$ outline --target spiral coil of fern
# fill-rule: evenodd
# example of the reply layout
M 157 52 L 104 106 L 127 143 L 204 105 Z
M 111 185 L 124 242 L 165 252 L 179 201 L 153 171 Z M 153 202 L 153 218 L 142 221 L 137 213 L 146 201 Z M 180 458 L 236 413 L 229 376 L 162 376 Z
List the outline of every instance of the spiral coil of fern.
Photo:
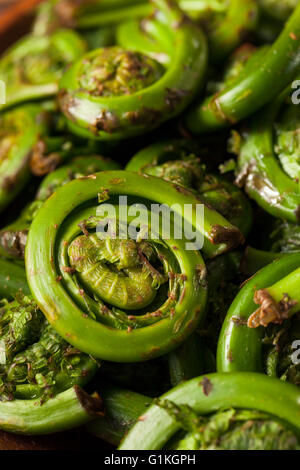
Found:
M 174 208 L 174 218 L 179 215 L 181 221 L 184 204 L 190 204 L 196 211 L 197 196 L 181 187 L 174 185 L 155 177 L 138 175 L 127 171 L 107 171 L 72 181 L 58 190 L 44 204 L 31 225 L 25 253 L 26 269 L 31 290 L 39 306 L 55 329 L 72 344 L 81 350 L 100 358 L 118 362 L 136 362 L 158 356 L 174 348 L 191 333 L 203 316 L 206 299 L 205 276 L 205 266 L 199 251 L 186 250 L 186 237 L 181 233 L 182 239 L 175 239 L 173 234 L 165 236 L 163 227 L 159 228 L 158 240 L 129 239 L 110 238 L 100 240 L 96 230 L 103 217 L 97 217 L 97 207 L 110 202 L 116 210 L 113 220 L 117 224 L 123 221 L 117 205 L 118 197 L 126 195 L 133 204 L 145 202 L 146 216 L 145 227 L 150 231 L 149 222 L 151 215 L 149 204 L 164 204 Z M 186 216 L 191 227 L 204 235 L 204 252 L 210 255 L 221 253 L 241 240 L 241 233 L 213 210 L 205 207 L 204 225 L 195 220 L 195 213 Z M 134 216 L 130 215 L 127 225 L 135 222 Z M 39 267 L 41 256 L 44 261 L 42 273 Z
M 126 170 L 138 172 L 160 177 L 194 191 L 202 198 L 203 202 L 212 207 L 233 224 L 240 229 L 245 237 L 249 231 L 252 223 L 252 211 L 249 203 L 240 190 L 220 176 L 209 172 L 201 161 L 201 157 L 197 157 L 197 150 L 194 145 L 187 141 L 182 140 L 180 141 L 171 141 L 159 142 L 148 147 L 142 150 L 132 157 L 126 166 Z
M 276 217 L 286 219 L 291 222 L 297 222 L 299 218 L 300 197 L 298 181 L 299 169 L 298 157 L 300 148 L 299 135 L 299 113 L 296 105 L 289 104 L 291 89 L 289 86 L 283 93 L 259 115 L 254 116 L 250 124 L 250 128 L 242 137 L 239 145 L 238 156 L 237 182 L 240 186 L 244 186 L 248 194 L 266 211 Z
M 20 40 L 4 53 L 0 60 L 0 78 L 6 85 L 6 103 L 0 106 L 1 110 L 25 101 L 35 100 L 51 96 L 56 94 L 58 90 L 58 82 L 63 73 L 64 67 L 68 64 L 79 58 L 86 50 L 85 42 L 81 38 L 76 32 L 68 30 L 59 30 L 47 36 L 37 37 L 30 35 Z
M 145 0 L 75 0 L 48 0 L 38 5 L 33 25 L 33 33 L 36 35 L 44 35 L 49 33 L 60 27 L 78 28 L 83 17 L 88 17 L 97 15 L 97 22 L 95 26 L 97 27 L 102 20 L 101 15 L 107 16 L 105 14 L 115 13 L 124 8 L 128 9 L 142 4 L 144 9 Z M 93 24 L 86 26 L 89 28 L 93 28 Z M 106 19 L 105 23 L 108 23 Z
M 299 329 L 297 325 L 298 319 L 296 315 L 290 319 L 295 323 L 290 324 L 289 318 L 299 310 L 299 296 L 298 292 L 299 278 L 299 253 L 287 254 L 258 271 L 246 284 L 241 290 L 230 307 L 223 325 L 219 340 L 217 356 L 217 367 L 219 372 L 250 371 L 264 372 L 275 376 L 281 376 L 285 380 L 295 381 L 299 386 L 299 366 L 291 363 L 291 347 L 294 334 L 296 340 L 300 338 Z M 263 352 L 264 344 L 273 346 L 265 358 Z M 284 338 L 288 332 L 288 337 L 281 345 L 280 337 Z M 245 352 L 240 354 L 241 346 Z
M 107 158 L 96 155 L 94 156 L 76 157 L 67 164 L 48 174 L 42 182 L 37 192 L 35 200 L 27 205 L 20 215 L 14 222 L 0 230 L 0 255 L 7 258 L 18 259 L 24 259 L 25 248 L 28 231 L 33 220 L 39 209 L 48 198 L 61 186 L 74 179 L 83 177 L 99 171 L 112 170 L 119 168 L 118 164 Z
M 284 383 L 276 379 L 253 373 L 228 373 L 226 374 L 211 374 L 190 380 L 176 387 L 165 394 L 151 406 L 147 410 L 127 434 L 119 446 L 119 450 L 157 450 L 165 448 L 176 450 L 231 449 L 296 449 L 299 445 L 299 390 L 293 385 Z
M 172 62 L 166 70 L 158 61 L 137 51 L 129 51 L 117 46 L 95 50 L 84 56 L 66 72 L 60 83 L 59 103 L 62 111 L 66 117 L 71 131 L 79 135 L 93 139 L 107 140 L 122 139 L 146 133 L 167 120 L 177 115 L 188 105 L 200 86 L 206 67 L 207 53 L 206 40 L 200 29 L 194 24 L 174 5 L 165 0 L 155 0 L 154 4 L 158 11 L 152 22 L 162 30 L 162 52 L 164 52 L 164 43 L 166 39 L 173 51 Z
M 75 3 L 68 10 L 64 8 L 64 2 L 58 2 L 52 13 L 52 23 L 55 23 L 53 16 L 56 17 L 56 22 L 65 25 L 72 25 L 81 31 L 98 28 L 117 27 L 116 34 L 120 45 L 127 49 L 134 49 L 142 44 L 147 44 L 147 38 L 143 33 L 143 29 L 147 29 L 146 20 L 143 20 L 143 28 L 139 27 L 138 21 L 154 13 L 154 6 L 146 0 L 137 1 L 131 0 L 123 0 L 119 2 L 102 3 L 104 1 L 85 2 L 79 5 Z M 204 29 L 207 34 L 212 60 L 217 62 L 224 59 L 243 39 L 249 32 L 254 30 L 257 24 L 258 14 L 258 6 L 254 0 L 232 0 L 228 2 L 220 1 L 207 1 L 173 0 L 179 7 Z M 148 42 L 151 51 L 151 42 L 153 48 L 153 40 Z M 51 25 L 51 14 L 49 22 Z
M 185 121 L 187 129 L 193 133 L 198 134 L 220 129 L 234 124 L 249 116 L 269 102 L 281 92 L 299 74 L 300 60 L 299 52 L 300 36 L 300 6 L 299 4 L 290 17 L 279 37 L 270 47 L 263 48 L 261 52 L 256 56 L 256 60 L 251 60 L 238 77 L 221 91 L 204 99 L 202 103 L 195 105 L 187 114 Z

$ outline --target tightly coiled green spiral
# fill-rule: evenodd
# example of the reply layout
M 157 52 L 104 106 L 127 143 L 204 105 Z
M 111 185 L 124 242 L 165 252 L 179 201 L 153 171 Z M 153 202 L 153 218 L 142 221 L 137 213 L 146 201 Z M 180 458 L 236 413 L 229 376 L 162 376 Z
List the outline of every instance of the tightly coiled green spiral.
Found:
M 86 44 L 78 34 L 69 30 L 59 30 L 50 35 L 37 38 L 33 35 L 22 38 L 8 50 L 3 55 L 0 62 L 0 78 L 6 85 L 6 103 L 0 106 L 1 110 L 12 106 L 22 102 L 40 99 L 55 95 L 58 89 L 58 82 L 62 75 L 66 65 L 79 58 L 86 51 Z
M 152 20 L 153 24 L 161 29 L 162 41 L 161 52 L 164 53 L 164 42 L 167 41 L 168 46 L 173 51 L 171 64 L 166 69 L 156 60 L 135 49 L 130 51 L 117 46 L 95 50 L 85 55 L 65 73 L 60 83 L 59 104 L 68 121 L 71 131 L 80 135 L 93 139 L 109 140 L 122 139 L 146 133 L 180 113 L 191 101 L 200 87 L 206 69 L 207 53 L 206 39 L 200 29 L 173 4 L 165 0 L 155 0 L 154 5 L 157 11 Z
M 140 361 L 158 356 L 172 349 L 186 338 L 203 318 L 206 299 L 205 267 L 200 252 L 186 250 L 186 239 L 181 231 L 180 239 L 174 239 L 173 231 L 166 237 L 163 226 L 158 228 L 157 240 L 143 238 L 144 229 L 150 229 L 151 204 L 156 203 L 175 207 L 174 217 L 181 213 L 185 203 L 195 207 L 200 202 L 194 194 L 181 187 L 150 176 L 142 176 L 126 171 L 108 171 L 75 180 L 65 185 L 46 201 L 33 221 L 29 233 L 25 256 L 27 273 L 31 290 L 38 304 L 50 322 L 61 335 L 78 348 L 97 357 L 118 362 Z M 110 202 L 117 210 L 114 220 L 117 228 L 122 220 L 117 204 L 119 195 L 125 195 L 136 204 L 145 202 L 147 219 L 136 239 L 111 239 L 111 234 L 103 240 L 98 238 L 97 227 L 102 218 L 97 217 L 97 205 Z M 190 213 L 188 223 L 204 236 L 204 252 L 211 256 L 221 253 L 242 240 L 241 232 L 209 207 L 204 207 L 204 225 L 195 219 L 195 213 Z M 44 261 L 43 270 L 39 268 L 41 256 Z M 131 215 L 128 220 L 134 224 L 135 216 Z
M 298 179 L 299 175 L 299 164 L 298 160 L 300 148 L 299 135 L 299 115 L 298 108 L 290 101 L 292 89 L 290 85 L 272 104 L 268 105 L 264 111 L 254 116 L 249 127 L 242 135 L 237 147 L 238 159 L 237 182 L 240 186 L 244 186 L 248 194 L 266 211 L 272 215 L 293 222 L 299 222 L 299 207 L 300 199 Z

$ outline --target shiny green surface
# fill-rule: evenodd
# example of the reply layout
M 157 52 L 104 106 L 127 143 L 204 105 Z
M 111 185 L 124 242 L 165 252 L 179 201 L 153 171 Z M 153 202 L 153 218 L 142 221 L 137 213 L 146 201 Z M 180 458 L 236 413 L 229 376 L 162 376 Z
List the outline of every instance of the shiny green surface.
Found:
M 258 307 L 254 302 L 254 292 L 259 289 L 263 289 L 280 280 L 295 270 L 299 266 L 300 258 L 300 254 L 291 254 L 268 265 L 262 269 L 249 280 L 241 290 L 235 299 L 230 308 L 225 319 L 219 339 L 217 355 L 217 371 L 222 372 L 247 371 L 262 371 L 262 337 L 264 332 L 263 328 L 252 329 L 247 326 L 247 321 L 250 316 Z
M 165 240 L 161 242 L 176 260 L 178 272 L 184 275 L 179 285 L 180 300 L 175 307 L 174 315 L 169 316 L 167 302 L 161 308 L 166 311 L 166 318 L 156 319 L 149 327 L 125 330 L 117 330 L 108 318 L 101 320 L 109 321 L 111 326 L 99 323 L 88 316 L 89 312 L 84 306 L 85 298 L 81 296 L 68 269 L 62 269 L 68 265 L 67 246 L 80 232 L 79 223 L 92 215 L 96 216 L 97 200 L 100 190 L 110 197 L 126 194 L 135 198 L 145 199 L 152 203 L 177 204 L 175 210 L 180 211 L 184 203 L 195 205 L 198 201 L 192 193 L 182 194 L 170 184 L 155 177 L 145 177 L 130 172 L 118 171 L 110 171 L 97 174 L 91 178 L 72 181 L 61 188 L 48 199 L 40 210 L 31 227 L 26 248 L 26 266 L 28 281 L 32 292 L 39 306 L 55 329 L 72 344 L 83 351 L 104 359 L 120 362 L 129 362 L 143 360 L 160 355 L 173 348 L 190 334 L 203 316 L 206 297 L 205 289 L 202 280 L 205 270 L 200 252 L 185 250 L 185 240 Z M 215 253 L 226 250 L 226 244 L 216 245 L 211 244 L 212 239 L 211 232 L 214 223 L 224 224 L 235 234 L 236 229 L 227 224 L 221 216 L 213 211 L 206 209 L 208 218 L 204 218 L 204 226 L 200 224 L 195 226 L 206 238 L 205 247 L 210 254 L 213 248 Z M 146 313 L 143 317 L 134 317 L 135 321 L 147 324 L 149 318 Z M 197 222 L 191 213 L 189 222 L 193 225 Z M 43 266 L 39 265 L 43 258 Z
M 276 97 L 299 73 L 300 61 L 299 49 L 300 39 L 300 5 L 297 6 L 280 35 L 253 70 L 247 70 L 247 73 L 243 73 L 230 85 L 221 92 L 207 98 L 198 105 L 194 105 L 186 117 L 186 125 L 188 130 L 195 134 L 200 134 L 223 128 L 234 124 L 249 116 Z
M 215 412 L 221 409 L 235 408 L 259 410 L 274 416 L 289 425 L 299 434 L 299 418 L 300 414 L 299 405 L 299 389 L 292 385 L 283 383 L 276 379 L 272 379 L 261 374 L 247 373 L 225 374 L 210 374 L 206 376 L 198 377 L 176 387 L 162 396 L 161 400 L 169 400 L 176 404 L 187 404 L 200 416 Z M 134 427 L 129 432 L 119 447 L 120 450 L 161 450 L 180 428 L 180 424 L 162 408 L 153 404 Z M 204 393 L 203 379 L 209 386 L 209 392 Z
M 93 51 L 74 64 L 65 74 L 60 83 L 59 103 L 61 109 L 67 118 L 72 132 L 92 139 L 109 140 L 122 139 L 146 133 L 180 113 L 191 101 L 201 86 L 206 68 L 207 54 L 206 40 L 200 29 L 191 22 L 185 19 L 182 12 L 174 4 L 169 5 L 166 0 L 155 0 L 155 5 L 159 10 L 159 15 L 153 19 L 154 24 L 158 23 L 166 34 L 173 52 L 172 60 L 170 65 L 160 79 L 139 91 L 128 95 L 119 96 L 99 96 L 91 94 L 80 85 L 80 80 L 84 77 L 83 73 L 85 61 L 94 60 L 98 54 L 103 54 L 103 50 Z
M 37 399 L 29 400 L 17 400 L 9 402 L 0 402 L 0 428 L 5 431 L 20 434 L 35 435 L 55 433 L 83 425 L 93 419 L 100 408 L 98 402 L 84 392 L 78 387 L 73 387 L 42 404 Z
M 58 90 L 58 82 L 63 73 L 65 66 L 77 59 L 85 52 L 86 48 L 85 42 L 81 38 L 76 32 L 68 30 L 59 30 L 48 36 L 42 36 L 37 38 L 33 35 L 29 35 L 22 38 L 4 53 L 0 60 L 0 80 L 3 80 L 6 85 L 6 103 L 0 106 L 1 110 L 16 104 L 27 101 L 31 101 L 44 98 L 55 95 Z

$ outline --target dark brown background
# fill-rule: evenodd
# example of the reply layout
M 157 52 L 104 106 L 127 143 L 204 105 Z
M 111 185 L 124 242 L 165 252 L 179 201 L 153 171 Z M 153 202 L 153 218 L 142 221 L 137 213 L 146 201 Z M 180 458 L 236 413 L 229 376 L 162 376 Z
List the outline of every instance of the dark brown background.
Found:
M 28 31 L 32 17 L 33 11 L 36 6 L 42 0 L 0 0 L 0 53 L 10 44 L 23 34 Z

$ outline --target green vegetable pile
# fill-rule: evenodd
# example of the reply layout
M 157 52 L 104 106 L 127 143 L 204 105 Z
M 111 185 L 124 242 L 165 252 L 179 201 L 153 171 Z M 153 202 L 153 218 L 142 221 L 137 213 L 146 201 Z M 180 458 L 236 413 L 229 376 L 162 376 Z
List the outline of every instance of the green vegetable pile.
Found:
M 250 0 L 46 0 L 38 6 L 30 33 L 8 48 L 0 58 L 0 80 L 6 84 L 6 99 L 0 110 L 0 430 L 26 435 L 49 434 L 80 427 L 99 439 L 99 450 L 103 440 L 121 450 L 300 450 L 300 30 L 300 5 L 298 1 Z

